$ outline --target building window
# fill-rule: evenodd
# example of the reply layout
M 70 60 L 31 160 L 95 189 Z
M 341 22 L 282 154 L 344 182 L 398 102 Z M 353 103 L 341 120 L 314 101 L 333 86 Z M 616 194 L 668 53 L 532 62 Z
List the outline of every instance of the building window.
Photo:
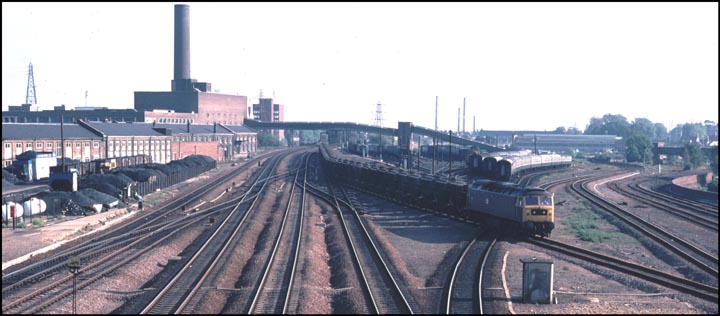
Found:
M 50 149 L 53 148 L 53 144 L 51 143 L 47 143 L 46 146 L 46 148 Z
M 94 148 L 99 148 L 99 143 L 98 142 L 94 142 L 93 145 Z
M 6 143 L 4 147 L 7 148 L 11 148 L 11 144 L 10 143 Z
M 81 147 L 81 143 L 79 142 L 74 144 L 76 145 L 76 148 L 80 148 Z
M 16 148 L 22 148 L 22 144 L 20 143 L 16 143 Z
M 36 148 L 42 148 L 43 146 L 43 144 L 41 143 L 36 143 Z

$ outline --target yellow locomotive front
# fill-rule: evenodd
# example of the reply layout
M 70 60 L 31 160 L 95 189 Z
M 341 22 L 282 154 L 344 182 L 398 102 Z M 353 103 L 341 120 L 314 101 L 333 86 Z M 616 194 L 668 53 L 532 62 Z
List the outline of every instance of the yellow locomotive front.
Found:
M 526 195 L 522 196 L 520 200 L 522 211 L 522 220 L 524 229 L 533 234 L 545 237 L 549 236 L 554 226 L 554 194 L 546 191 L 529 191 Z

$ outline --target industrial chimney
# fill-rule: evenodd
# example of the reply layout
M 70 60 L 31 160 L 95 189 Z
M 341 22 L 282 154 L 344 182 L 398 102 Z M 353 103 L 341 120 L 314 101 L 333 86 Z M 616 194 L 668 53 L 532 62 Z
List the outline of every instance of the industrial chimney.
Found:
M 174 12 L 174 75 L 172 83 L 172 91 L 185 91 L 192 90 L 192 84 L 190 70 L 190 39 L 189 16 L 189 5 L 176 4 Z

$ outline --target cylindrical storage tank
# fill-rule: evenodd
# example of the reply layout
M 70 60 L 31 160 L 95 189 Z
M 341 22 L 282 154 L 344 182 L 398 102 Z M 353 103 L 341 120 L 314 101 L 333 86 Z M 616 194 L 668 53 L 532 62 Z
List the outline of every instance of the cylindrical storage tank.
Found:
M 45 211 L 47 207 L 46 203 L 41 199 L 35 198 L 34 197 L 24 202 L 23 201 L 24 215 L 27 217 L 45 212 Z
M 20 218 L 22 217 L 24 212 L 22 204 L 18 204 L 14 202 L 6 202 L 8 203 L 2 205 L 2 219 L 3 221 L 7 221 L 12 219 L 11 215 L 13 215 L 11 211 L 14 206 L 15 209 L 15 218 Z

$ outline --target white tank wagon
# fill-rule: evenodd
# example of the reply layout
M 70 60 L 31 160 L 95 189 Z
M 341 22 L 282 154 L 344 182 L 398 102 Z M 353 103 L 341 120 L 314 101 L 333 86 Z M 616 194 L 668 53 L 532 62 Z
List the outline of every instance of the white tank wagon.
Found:
M 11 209 L 14 207 L 15 209 L 15 218 L 22 218 L 24 211 L 22 204 L 20 204 L 13 202 L 6 202 L 8 203 L 2 205 L 2 220 L 4 221 L 8 221 L 12 219 Z
M 47 208 L 47 205 L 44 200 L 33 197 L 23 202 L 24 216 L 28 217 L 39 214 L 44 213 Z

